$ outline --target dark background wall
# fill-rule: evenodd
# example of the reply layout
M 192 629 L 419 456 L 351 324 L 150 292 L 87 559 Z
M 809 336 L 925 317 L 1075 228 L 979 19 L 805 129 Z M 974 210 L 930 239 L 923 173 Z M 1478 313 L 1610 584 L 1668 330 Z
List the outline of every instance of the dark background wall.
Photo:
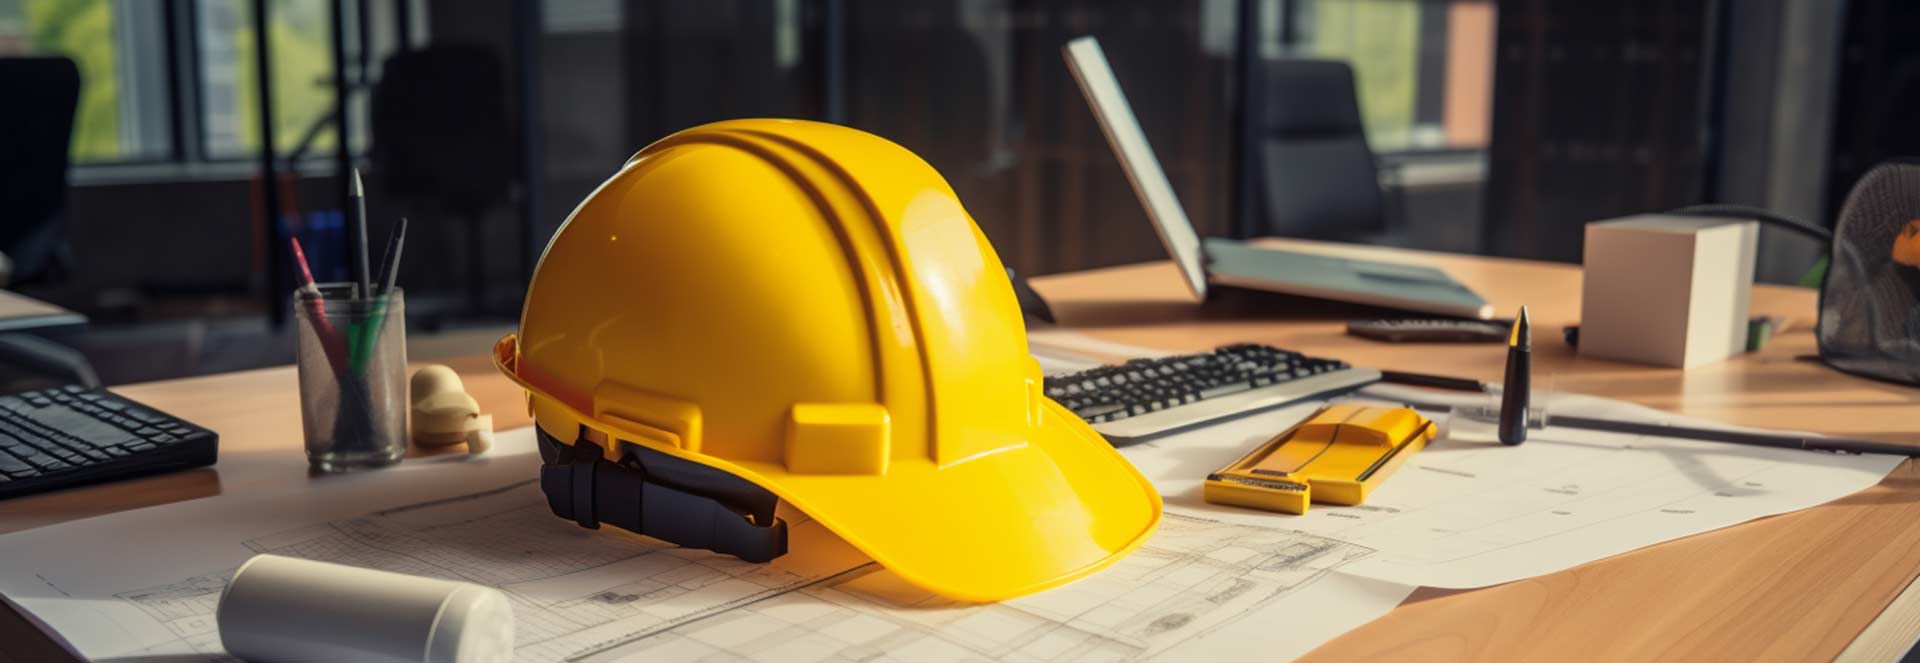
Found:
M 1080 33 L 1100 37 L 1182 201 L 1204 235 L 1228 234 L 1234 133 L 1236 3 L 1230 1 L 948 0 L 908 3 L 851 0 L 611 2 L 608 18 L 525 28 L 527 4 L 424 1 L 428 44 L 478 44 L 500 54 L 504 108 L 515 123 L 531 112 L 537 142 L 519 134 L 473 137 L 502 144 L 530 177 L 476 222 L 416 211 L 413 255 L 402 275 L 417 296 L 462 300 L 474 260 L 492 285 L 482 315 L 511 318 L 528 261 L 580 199 L 644 144 L 685 126 L 728 117 L 778 115 L 834 120 L 888 136 L 927 158 L 948 177 L 1009 265 L 1031 275 L 1159 258 L 1159 245 L 1059 57 L 1059 44 Z M 1848 184 L 1873 162 L 1920 144 L 1906 118 L 1916 55 L 1899 30 L 1920 23 L 1910 3 L 1866 0 L 1846 4 L 1759 0 L 1600 3 L 1509 0 L 1498 5 L 1491 146 L 1460 177 L 1412 178 L 1401 187 L 1413 246 L 1578 261 L 1582 223 L 1714 199 L 1762 205 L 1821 221 L 1839 205 Z M 81 269 L 70 283 L 35 293 L 110 318 L 259 313 L 265 264 L 251 163 L 157 177 L 81 174 L 71 195 L 70 228 Z M 1806 271 L 1818 248 L 1767 235 L 1762 278 L 1788 282 Z M 297 190 L 311 206 L 329 206 L 339 187 L 325 162 L 307 168 Z M 376 237 L 404 209 L 381 191 L 371 172 Z M 537 97 L 525 103 L 526 66 L 531 66 Z
M 1632 0 L 1621 2 L 1507 2 L 1500 5 L 1484 248 L 1495 254 L 1579 262 L 1583 223 L 1641 212 L 1666 210 L 1701 201 L 1707 168 L 1706 122 L 1709 102 L 1707 54 L 1712 40 L 1709 0 Z

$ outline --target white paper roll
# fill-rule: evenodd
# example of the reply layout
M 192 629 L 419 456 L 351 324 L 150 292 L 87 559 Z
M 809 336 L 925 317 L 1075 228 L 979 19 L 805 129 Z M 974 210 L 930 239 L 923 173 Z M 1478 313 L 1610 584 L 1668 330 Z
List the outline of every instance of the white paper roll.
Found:
M 433 579 L 273 555 L 257 555 L 242 566 L 224 592 L 217 609 L 217 623 L 223 645 L 231 655 L 255 662 L 359 661 L 383 663 L 504 663 L 512 657 L 513 619 L 510 601 L 498 590 L 469 583 Z

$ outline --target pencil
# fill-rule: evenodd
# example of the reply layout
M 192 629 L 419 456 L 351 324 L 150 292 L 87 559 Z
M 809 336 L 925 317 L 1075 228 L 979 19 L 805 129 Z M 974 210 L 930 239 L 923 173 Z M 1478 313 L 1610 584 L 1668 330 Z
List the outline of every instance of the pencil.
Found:
M 1447 376 L 1388 370 L 1381 370 L 1381 382 L 1459 391 L 1482 393 L 1488 391 L 1486 383 L 1477 380 Z
M 1920 455 L 1920 447 L 1851 439 L 1758 433 L 1673 426 L 1654 423 L 1622 421 L 1583 417 L 1550 415 L 1545 419 L 1544 425 L 1590 430 L 1728 443 L 1744 445 L 1861 454 L 1871 453 L 1909 456 Z
M 338 375 L 347 368 L 349 363 L 343 343 L 343 339 L 326 315 L 324 297 L 315 282 L 308 262 L 298 238 L 290 238 L 292 250 L 303 279 L 300 291 L 308 296 L 306 302 L 309 309 L 309 318 L 329 364 Z
M 1565 428 L 1766 447 L 1842 453 L 1865 454 L 1870 453 L 1909 456 L 1920 456 L 1920 446 L 1904 445 L 1846 438 L 1765 433 L 1689 427 L 1649 422 L 1615 420 L 1589 417 L 1542 414 L 1528 421 L 1528 427 L 1538 429 Z M 1458 406 L 1442 403 L 1396 399 L 1405 407 L 1453 416 L 1475 421 L 1497 423 L 1501 418 L 1500 412 L 1489 406 Z
M 371 267 L 369 263 L 367 219 L 365 204 L 365 194 L 358 168 L 352 168 L 351 175 L 350 197 L 355 213 L 351 223 L 353 235 L 354 248 L 358 259 L 354 264 L 356 280 L 360 288 L 357 296 L 361 298 L 373 297 L 372 288 Z

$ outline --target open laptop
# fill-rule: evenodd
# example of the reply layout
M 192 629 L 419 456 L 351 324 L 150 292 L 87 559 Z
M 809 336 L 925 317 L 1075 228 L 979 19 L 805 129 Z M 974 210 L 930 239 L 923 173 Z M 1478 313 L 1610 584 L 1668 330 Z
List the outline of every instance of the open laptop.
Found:
M 1204 300 L 1210 283 L 1465 318 L 1489 319 L 1494 311 L 1486 301 L 1436 268 L 1258 248 L 1232 239 L 1198 237 L 1142 131 L 1097 41 L 1089 35 L 1072 40 L 1062 49 L 1068 65 L 1161 239 L 1194 294 Z

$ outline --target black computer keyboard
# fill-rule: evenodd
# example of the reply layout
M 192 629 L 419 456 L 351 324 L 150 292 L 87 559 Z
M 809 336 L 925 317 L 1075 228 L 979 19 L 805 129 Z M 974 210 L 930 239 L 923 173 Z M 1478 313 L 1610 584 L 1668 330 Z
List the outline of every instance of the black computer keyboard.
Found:
M 0 396 L 0 499 L 109 480 L 159 473 L 213 464 L 217 456 L 218 434 L 101 389 L 67 386 Z
M 1301 401 L 1343 393 L 1379 380 L 1378 371 L 1354 368 L 1339 360 L 1310 357 L 1295 352 L 1258 344 L 1235 344 L 1220 347 L 1209 353 L 1142 359 L 1044 379 L 1046 394 L 1088 422 L 1118 446 Z

